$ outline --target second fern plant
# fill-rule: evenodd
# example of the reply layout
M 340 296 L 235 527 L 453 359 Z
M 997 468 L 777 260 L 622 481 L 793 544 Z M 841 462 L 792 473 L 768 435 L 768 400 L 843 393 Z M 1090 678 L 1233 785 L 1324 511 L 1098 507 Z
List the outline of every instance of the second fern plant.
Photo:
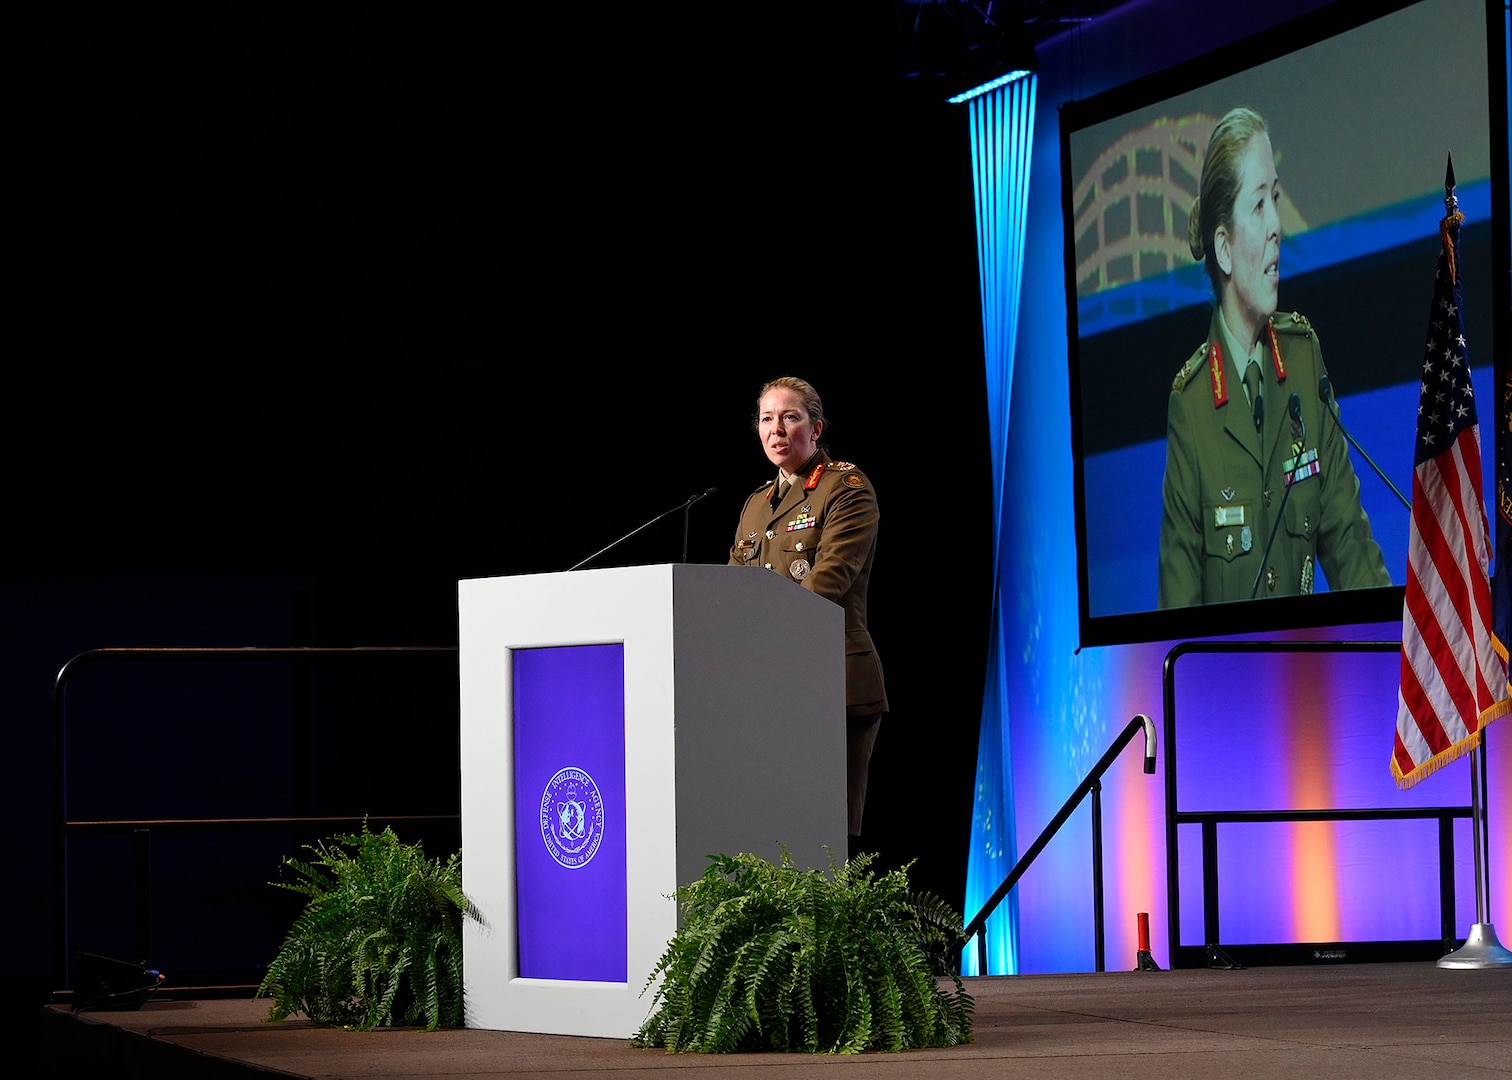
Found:
M 779 866 L 749 854 L 715 856 L 702 878 L 676 892 L 685 920 L 651 975 L 664 977 L 652 1000 L 653 1011 L 635 1038 L 636 1045 L 664 1047 L 669 1051 L 735 1052 L 767 1050 L 851 1053 L 869 1050 L 894 1051 L 970 1041 L 974 1002 L 954 973 L 953 990 L 941 990 L 925 954 L 944 955 L 962 943 L 959 917 L 937 898 L 909 892 L 905 868 L 879 877 L 867 868 L 873 857 L 864 854 L 829 872 L 795 869 L 786 851 Z

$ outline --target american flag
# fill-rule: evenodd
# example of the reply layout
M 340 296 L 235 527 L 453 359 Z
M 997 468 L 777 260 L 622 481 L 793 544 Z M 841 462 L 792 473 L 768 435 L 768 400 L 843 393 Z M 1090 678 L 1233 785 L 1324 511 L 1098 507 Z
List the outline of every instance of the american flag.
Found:
M 1399 786 L 1405 788 L 1480 745 L 1482 727 L 1507 709 L 1507 672 L 1493 640 L 1489 532 L 1484 506 L 1480 438 L 1462 315 L 1462 289 L 1454 256 L 1460 215 L 1453 211 L 1442 226 L 1443 246 L 1438 260 L 1420 388 L 1405 599 L 1398 719 L 1391 768 Z

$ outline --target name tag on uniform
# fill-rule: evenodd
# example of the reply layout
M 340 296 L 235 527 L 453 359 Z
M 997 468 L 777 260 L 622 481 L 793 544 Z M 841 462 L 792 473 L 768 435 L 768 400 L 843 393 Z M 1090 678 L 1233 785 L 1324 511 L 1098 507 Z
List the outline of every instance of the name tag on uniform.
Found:
M 1244 525 L 1245 508 L 1242 504 L 1237 506 L 1219 506 L 1214 508 L 1214 524 L 1215 528 Z

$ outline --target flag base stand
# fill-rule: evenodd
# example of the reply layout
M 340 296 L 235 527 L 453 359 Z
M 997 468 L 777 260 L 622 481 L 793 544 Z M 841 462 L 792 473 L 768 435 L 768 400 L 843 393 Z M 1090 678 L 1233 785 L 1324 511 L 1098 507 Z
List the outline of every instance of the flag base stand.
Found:
M 1137 957 L 1136 971 L 1161 971 L 1163 970 L 1154 958 L 1149 950 L 1138 950 Z
M 1209 943 L 1206 947 L 1207 968 L 1214 970 L 1244 970 L 1246 966 L 1234 960 L 1216 943 Z
M 1493 925 L 1489 923 L 1478 923 L 1473 925 L 1463 946 L 1438 960 L 1436 965 L 1441 968 L 1462 969 L 1476 969 L 1512 967 L 1512 953 L 1500 944 Z

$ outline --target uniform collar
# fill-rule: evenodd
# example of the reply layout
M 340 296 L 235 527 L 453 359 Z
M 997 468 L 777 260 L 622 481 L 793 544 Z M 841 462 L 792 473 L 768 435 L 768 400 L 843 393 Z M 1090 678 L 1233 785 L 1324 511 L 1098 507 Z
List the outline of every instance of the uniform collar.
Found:
M 791 476 L 784 476 L 780 468 L 776 482 L 780 483 L 785 480 L 789 482 L 804 482 L 818 465 L 822 463 L 828 463 L 829 459 L 822 450 L 817 450 L 804 464 L 794 471 Z
M 1262 381 L 1264 378 L 1264 350 L 1262 346 L 1266 336 L 1263 332 L 1260 341 L 1251 344 L 1249 348 L 1244 348 L 1242 343 L 1237 340 L 1228 326 L 1220 308 L 1216 309 L 1216 320 L 1223 349 L 1230 363 L 1230 376 L 1241 381 L 1248 365 L 1252 360 L 1262 364 Z

